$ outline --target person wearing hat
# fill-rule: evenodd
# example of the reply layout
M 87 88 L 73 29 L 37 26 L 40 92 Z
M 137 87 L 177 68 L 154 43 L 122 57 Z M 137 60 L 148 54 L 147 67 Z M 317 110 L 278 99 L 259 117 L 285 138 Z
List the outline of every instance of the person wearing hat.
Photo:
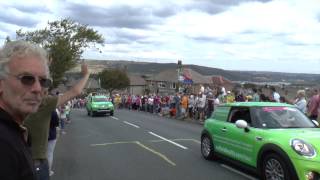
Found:
M 226 101 L 227 103 L 231 103 L 235 101 L 235 97 L 234 96 L 231 92 L 232 91 L 227 91 Z

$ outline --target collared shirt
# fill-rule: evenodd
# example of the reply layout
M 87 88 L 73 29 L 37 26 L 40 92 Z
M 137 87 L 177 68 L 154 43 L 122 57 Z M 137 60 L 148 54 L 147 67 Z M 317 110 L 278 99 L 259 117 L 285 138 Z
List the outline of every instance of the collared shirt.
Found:
M 14 121 L 12 117 L 8 113 L 1 109 L 0 110 L 0 169 L 0 180 L 35 180 L 36 177 L 32 160 L 30 148 L 30 143 L 27 142 L 27 133 L 26 129 Z

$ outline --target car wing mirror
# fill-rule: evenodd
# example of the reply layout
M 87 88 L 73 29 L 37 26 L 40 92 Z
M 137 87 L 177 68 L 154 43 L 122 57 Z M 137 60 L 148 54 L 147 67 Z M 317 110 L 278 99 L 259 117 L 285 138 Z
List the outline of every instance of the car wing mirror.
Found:
M 240 120 L 242 119 L 238 120 L 235 122 L 237 128 L 239 128 L 244 129 L 247 133 L 249 131 L 248 124 L 245 120 Z
M 315 120 L 312 120 L 313 123 L 319 127 L 319 122 Z

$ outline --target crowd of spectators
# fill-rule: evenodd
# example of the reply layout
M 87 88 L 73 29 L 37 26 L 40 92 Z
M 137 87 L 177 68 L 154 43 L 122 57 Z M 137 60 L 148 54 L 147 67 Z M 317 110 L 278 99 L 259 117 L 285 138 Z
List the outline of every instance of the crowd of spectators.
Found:
M 227 90 L 223 87 L 219 87 L 214 89 L 206 88 L 202 87 L 198 93 L 187 93 L 179 92 L 175 94 L 162 96 L 157 94 L 142 95 L 124 94 L 117 94 L 112 97 L 112 100 L 116 108 L 123 109 L 146 112 L 178 119 L 190 119 L 197 120 L 201 122 L 210 117 L 214 111 L 215 107 L 223 103 L 242 102 L 246 102 L 250 101 L 255 102 L 277 102 L 293 104 L 304 113 L 311 118 L 315 119 L 318 115 L 320 100 L 318 89 L 313 89 L 311 93 L 310 97 L 306 97 L 306 90 L 298 90 L 295 97 L 290 98 L 286 93 L 280 94 L 275 87 L 269 87 L 265 89 L 250 88 L 246 89 L 242 88 L 234 90 Z

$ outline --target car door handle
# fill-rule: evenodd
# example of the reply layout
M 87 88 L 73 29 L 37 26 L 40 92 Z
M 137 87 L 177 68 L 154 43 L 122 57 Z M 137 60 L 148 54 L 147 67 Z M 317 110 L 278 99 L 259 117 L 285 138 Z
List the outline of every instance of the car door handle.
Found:
M 225 127 L 221 129 L 222 132 L 226 132 L 227 130 Z

